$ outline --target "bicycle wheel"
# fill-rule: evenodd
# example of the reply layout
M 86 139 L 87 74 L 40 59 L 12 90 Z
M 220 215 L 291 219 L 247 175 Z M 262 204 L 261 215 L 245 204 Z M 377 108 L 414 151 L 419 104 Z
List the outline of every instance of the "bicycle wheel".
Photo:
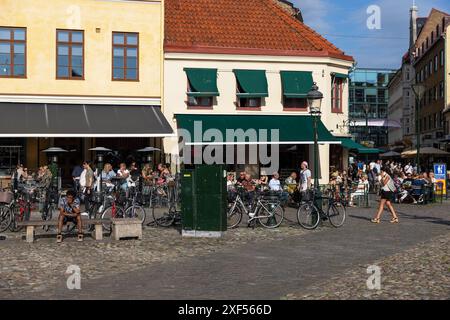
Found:
M 280 226 L 284 219 L 284 210 L 279 203 L 264 203 L 262 207 L 258 211 L 257 215 L 259 223 L 264 227 L 270 229 L 276 228 Z M 263 212 L 263 217 L 258 217 L 262 214 Z
M 152 214 L 154 221 L 158 226 L 163 227 L 169 227 L 174 223 L 175 219 L 175 211 L 173 207 L 164 206 L 156 206 L 156 205 L 152 207 Z
M 236 228 L 240 224 L 242 220 L 243 214 L 241 206 L 236 203 L 232 203 L 229 207 L 227 213 L 227 228 L 230 229 Z
M 337 228 L 342 226 L 344 224 L 346 217 L 346 210 L 344 205 L 339 202 L 338 203 L 334 203 L 330 206 L 328 210 L 327 215 L 331 224 L 332 225 Z
M 18 232 L 22 230 L 23 228 L 23 226 L 18 226 L 18 223 L 23 221 L 24 219 L 24 215 L 25 214 L 21 213 L 19 208 L 15 206 L 11 206 L 13 207 L 10 207 L 10 215 L 12 215 L 12 220 L 9 227 L 10 231 L 14 232 Z
M 142 224 L 144 224 L 146 217 L 146 212 L 144 208 L 138 205 L 133 205 L 126 209 L 125 213 L 125 217 L 130 218 L 135 218 L 140 220 Z
M 124 211 L 121 207 L 117 206 L 113 207 L 114 206 L 108 206 L 103 212 L 101 216 L 101 219 L 110 220 L 113 218 L 123 218 L 124 216 Z M 109 224 L 103 224 L 103 228 L 108 232 L 112 231 L 111 230 L 111 225 Z
M 1 206 L 0 204 L 0 233 L 6 231 L 9 227 L 12 222 L 12 216 L 10 208 L 6 205 L 2 204 Z
M 304 228 L 308 230 L 311 230 L 316 229 L 320 221 L 320 217 L 318 209 L 311 203 L 305 203 L 300 205 L 298 209 L 297 214 L 298 223 Z

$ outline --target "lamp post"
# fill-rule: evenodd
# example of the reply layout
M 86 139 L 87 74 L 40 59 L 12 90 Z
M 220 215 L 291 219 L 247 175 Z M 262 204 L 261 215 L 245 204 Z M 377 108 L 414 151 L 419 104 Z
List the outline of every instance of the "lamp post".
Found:
M 370 110 L 370 105 L 367 103 L 366 102 L 363 106 L 363 109 L 365 113 L 366 127 L 366 139 L 369 139 L 369 134 L 370 136 L 368 122 L 368 117 Z M 368 162 L 368 153 L 366 153 L 366 166 Z
M 311 117 L 313 121 L 314 139 L 314 187 L 317 191 L 319 188 L 319 173 L 318 152 L 319 154 L 318 145 L 318 120 L 320 119 L 321 111 L 321 105 L 323 97 L 323 94 L 318 90 L 318 86 L 314 82 L 311 90 L 307 94 L 307 99 Z
M 417 171 L 419 174 L 421 170 L 420 167 L 420 124 L 419 113 L 420 115 L 419 108 L 420 102 L 422 98 L 425 91 L 425 87 L 423 85 L 419 84 L 413 84 L 411 87 L 416 99 L 415 113 L 416 139 L 416 157 Z

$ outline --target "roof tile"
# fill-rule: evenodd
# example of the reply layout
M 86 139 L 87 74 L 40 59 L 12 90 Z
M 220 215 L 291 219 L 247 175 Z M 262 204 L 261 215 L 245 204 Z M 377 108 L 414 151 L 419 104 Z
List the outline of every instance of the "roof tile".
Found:
M 290 15 L 271 0 L 165 0 L 165 50 L 172 52 L 204 52 L 227 53 L 231 50 L 245 54 L 257 54 L 323 56 L 331 56 L 347 60 L 354 60 L 306 25 Z

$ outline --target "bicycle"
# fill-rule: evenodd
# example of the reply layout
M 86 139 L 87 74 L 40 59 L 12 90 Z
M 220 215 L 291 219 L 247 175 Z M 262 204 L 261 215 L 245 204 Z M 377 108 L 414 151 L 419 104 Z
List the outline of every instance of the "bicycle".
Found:
M 332 196 L 317 196 L 317 190 L 312 189 L 305 193 L 304 194 L 306 197 L 300 205 L 297 212 L 297 219 L 299 224 L 304 228 L 308 230 L 312 230 L 318 227 L 320 220 L 329 220 L 332 226 L 338 228 L 344 225 L 346 217 L 346 208 L 344 203 Z M 325 200 L 327 208 L 325 212 L 320 206 L 319 209 L 316 205 L 316 200 Z
M 47 190 L 40 190 L 41 194 L 39 198 L 43 206 L 41 212 L 41 216 L 42 220 L 47 221 L 51 221 L 53 218 L 58 216 L 58 207 L 59 201 L 61 196 L 59 191 L 55 188 L 50 188 Z M 43 226 L 43 230 L 47 232 L 56 228 L 53 226 Z
M 34 203 L 35 191 L 37 190 L 33 187 L 27 186 L 21 186 L 19 190 L 15 190 L 12 202 L 9 204 L 10 214 L 12 217 L 12 221 L 9 227 L 10 231 L 14 232 L 18 232 L 23 229 L 23 226 L 18 226 L 18 222 L 29 221 L 30 219 L 32 210 L 36 210 L 37 208 Z
M 12 223 L 13 216 L 11 213 L 11 211 L 7 203 L 0 203 L 0 233 L 5 231 L 9 228 L 11 223 Z
M 155 222 L 157 226 L 164 227 L 169 227 L 176 223 L 181 222 L 181 213 L 178 209 L 180 200 L 180 193 L 179 180 L 177 179 L 161 186 L 154 187 L 152 190 L 151 203 L 152 209 L 153 222 L 149 223 L 148 226 Z
M 247 205 L 243 202 L 245 198 L 242 191 L 238 191 L 235 200 L 229 204 L 227 215 L 227 225 L 228 229 L 236 228 L 241 223 L 244 213 L 249 217 L 248 222 L 249 227 L 255 225 L 256 221 L 264 227 L 270 229 L 276 228 L 280 226 L 284 219 L 284 210 L 278 196 L 266 198 L 262 195 L 257 195 L 255 192 L 256 200 L 256 204 L 252 203 Z
M 138 187 L 132 187 L 129 191 L 132 196 L 127 198 L 127 201 L 125 205 L 125 212 L 124 216 L 128 218 L 135 218 L 140 220 L 142 224 L 145 222 L 146 216 L 146 212 L 143 206 L 142 205 L 142 200 L 141 202 L 142 196 L 138 190 Z

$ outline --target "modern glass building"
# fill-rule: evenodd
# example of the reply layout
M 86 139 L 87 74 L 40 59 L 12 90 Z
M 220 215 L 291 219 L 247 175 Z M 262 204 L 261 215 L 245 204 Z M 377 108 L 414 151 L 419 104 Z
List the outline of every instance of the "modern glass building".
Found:
M 367 142 L 375 147 L 382 147 L 388 145 L 388 129 L 389 125 L 388 116 L 388 83 L 397 70 L 385 69 L 356 68 L 349 75 L 349 107 L 350 131 L 354 138 L 359 143 Z M 366 117 L 368 125 L 366 128 Z

